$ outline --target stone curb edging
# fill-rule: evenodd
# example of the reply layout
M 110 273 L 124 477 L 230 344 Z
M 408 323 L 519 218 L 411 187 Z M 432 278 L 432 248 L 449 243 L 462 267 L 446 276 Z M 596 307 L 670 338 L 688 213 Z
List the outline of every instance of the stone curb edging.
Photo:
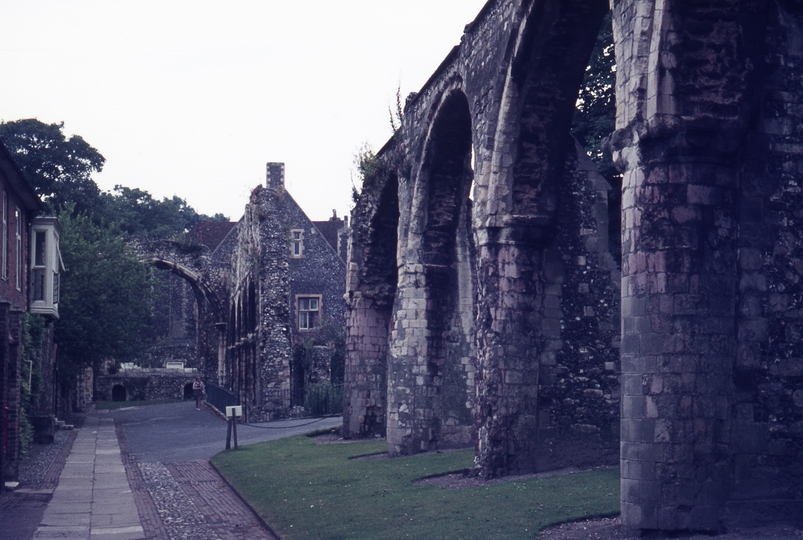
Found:
M 60 476 L 69 455 L 72 449 L 73 444 L 77 437 L 79 427 L 71 431 L 45 474 L 43 479 L 40 485 L 42 489 L 54 490 L 57 487 Z
M 269 534 L 270 533 L 276 540 L 282 540 L 278 534 L 262 517 L 238 491 L 234 487 L 220 471 L 210 459 L 209 464 L 221 479 L 229 488 L 252 513 Z
M 121 422 L 115 418 L 115 430 L 127 479 L 129 483 L 145 534 L 149 538 L 165 538 L 169 537 L 157 509 L 146 488 L 140 471 L 134 459 L 130 455 L 126 437 L 123 431 Z

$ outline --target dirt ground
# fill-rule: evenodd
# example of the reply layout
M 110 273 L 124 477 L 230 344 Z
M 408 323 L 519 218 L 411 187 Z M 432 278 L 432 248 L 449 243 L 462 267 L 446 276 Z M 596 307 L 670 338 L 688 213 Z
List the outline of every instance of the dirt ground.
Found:
M 714 536 L 703 534 L 680 533 L 672 536 L 657 533 L 647 534 L 643 536 L 629 535 L 623 530 L 619 517 L 584 520 L 579 522 L 562 524 L 546 529 L 539 538 L 539 540 L 645 540 L 668 538 L 680 538 L 688 540 L 714 540 L 790 540 L 803 538 L 803 530 L 781 526 L 736 530 Z

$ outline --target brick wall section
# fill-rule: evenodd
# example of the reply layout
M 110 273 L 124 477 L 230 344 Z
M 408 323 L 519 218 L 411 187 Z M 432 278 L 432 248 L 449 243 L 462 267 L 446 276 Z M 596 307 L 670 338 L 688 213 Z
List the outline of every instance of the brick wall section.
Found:
M 4 480 L 13 480 L 17 478 L 19 465 L 19 436 L 21 352 L 20 347 L 21 313 L 10 310 L 8 305 L 0 304 L 0 332 L 9 339 L 0 340 L 0 357 L 2 361 L 0 387 L 2 399 L 0 403 L 0 419 L 3 430 L 0 442 L 0 449 L 2 469 L 0 479 Z
M 5 212 L 6 235 L 4 247 L 0 242 L 0 248 L 5 248 L 5 268 L 0 268 L 0 336 L 0 416 L 0 476 L 0 480 L 15 480 L 18 475 L 19 445 L 19 420 L 21 403 L 20 378 L 22 316 L 28 309 L 28 283 L 29 225 L 33 212 L 40 208 L 41 202 L 4 146 L 0 142 L 0 210 Z

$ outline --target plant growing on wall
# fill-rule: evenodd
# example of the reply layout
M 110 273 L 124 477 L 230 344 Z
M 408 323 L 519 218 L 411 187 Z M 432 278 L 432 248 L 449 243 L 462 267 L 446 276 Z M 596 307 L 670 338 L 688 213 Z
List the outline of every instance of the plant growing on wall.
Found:
M 345 329 L 342 324 L 338 324 L 331 319 L 324 319 L 321 324 L 316 328 L 294 336 L 293 351 L 294 360 L 305 370 L 310 370 L 315 346 L 325 346 L 333 351 L 330 358 L 331 384 L 343 384 L 345 357 Z
M 22 344 L 21 387 L 20 436 L 20 453 L 24 458 L 28 453 L 29 448 L 33 439 L 32 418 L 35 414 L 42 389 L 42 377 L 39 346 L 41 343 L 45 327 L 45 319 L 40 315 L 26 313 L 23 317 Z

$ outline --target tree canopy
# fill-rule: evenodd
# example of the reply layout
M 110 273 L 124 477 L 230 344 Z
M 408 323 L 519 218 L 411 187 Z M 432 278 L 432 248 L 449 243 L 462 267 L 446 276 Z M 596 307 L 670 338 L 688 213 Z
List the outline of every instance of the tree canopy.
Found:
M 123 240 L 112 228 L 99 226 L 85 214 L 76 214 L 71 205 L 67 205 L 58 216 L 63 232 L 60 245 L 64 266 L 59 307 L 60 317 L 56 329 L 60 358 L 68 361 L 59 363 L 64 367 L 99 367 L 102 360 L 113 359 L 119 362 L 135 359 L 142 355 L 149 343 L 147 339 L 150 321 L 150 289 L 149 270 L 129 252 Z
M 112 193 L 106 192 L 102 194 L 102 204 L 98 211 L 104 222 L 116 224 L 123 234 L 143 236 L 152 239 L 166 239 L 190 231 L 195 224 L 201 221 L 229 221 L 220 213 L 211 218 L 198 213 L 184 200 L 175 195 L 171 198 L 156 199 L 145 190 L 116 185 Z
M 130 235 L 139 235 L 154 239 L 166 239 L 189 231 L 196 222 L 209 219 L 226 220 L 220 213 L 213 218 L 199 214 L 180 197 L 157 199 L 144 190 L 118 186 L 111 192 L 102 192 L 91 175 L 102 170 L 106 158 L 77 134 L 66 138 L 63 123 L 46 124 L 34 119 L 0 122 L 0 138 L 51 212 L 58 217 L 63 230 L 60 246 L 64 267 L 61 277 L 59 309 L 60 318 L 54 327 L 59 345 L 59 373 L 68 378 L 80 367 L 92 366 L 97 370 L 104 360 L 120 362 L 143 359 L 153 340 L 151 323 L 153 285 L 151 269 L 138 261 L 127 249 L 124 238 Z
M 621 260 L 621 190 L 622 180 L 610 157 L 604 150 L 604 140 L 615 130 L 616 104 L 615 89 L 616 63 L 613 39 L 611 15 L 610 11 L 603 22 L 594 48 L 591 55 L 580 90 L 573 119 L 572 132 L 613 188 L 609 191 L 608 204 L 609 228 L 608 234 L 610 251 L 615 260 Z
M 58 214 L 70 203 L 76 214 L 86 214 L 97 224 L 103 226 L 117 225 L 122 234 L 145 236 L 152 239 L 165 239 L 188 231 L 198 222 L 207 220 L 228 221 L 221 213 L 211 217 L 196 212 L 185 200 L 175 196 L 158 200 L 146 191 L 117 185 L 112 192 L 102 192 L 92 177 L 93 173 L 101 172 L 106 159 L 99 152 L 78 135 L 65 137 L 63 123 L 46 124 L 36 119 L 24 119 L 10 122 L 0 122 L 0 138 L 42 199 L 48 204 L 51 213 Z
M 589 61 L 576 103 L 576 112 L 573 119 L 572 133 L 584 147 L 600 169 L 601 173 L 610 181 L 616 173 L 609 156 L 605 155 L 602 146 L 603 140 L 615 130 L 615 87 L 616 65 L 613 40 L 611 15 L 609 12 L 603 23 Z
M 74 202 L 77 212 L 89 211 L 99 203 L 101 191 L 91 176 L 93 172 L 101 172 L 106 160 L 98 151 L 77 135 L 67 138 L 63 132 L 64 123 L 45 124 L 33 118 L 14 121 L 0 123 L 0 138 L 40 197 L 55 211 L 68 202 Z

